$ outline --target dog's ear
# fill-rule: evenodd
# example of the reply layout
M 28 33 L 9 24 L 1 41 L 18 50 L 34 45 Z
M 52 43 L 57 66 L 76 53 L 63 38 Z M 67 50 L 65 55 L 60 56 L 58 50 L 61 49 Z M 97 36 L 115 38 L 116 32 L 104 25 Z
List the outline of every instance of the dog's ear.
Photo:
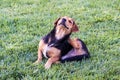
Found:
M 60 19 L 59 17 L 54 23 L 55 28 L 57 24 Z
M 72 32 L 76 32 L 79 31 L 78 27 L 74 21 L 73 23 Z

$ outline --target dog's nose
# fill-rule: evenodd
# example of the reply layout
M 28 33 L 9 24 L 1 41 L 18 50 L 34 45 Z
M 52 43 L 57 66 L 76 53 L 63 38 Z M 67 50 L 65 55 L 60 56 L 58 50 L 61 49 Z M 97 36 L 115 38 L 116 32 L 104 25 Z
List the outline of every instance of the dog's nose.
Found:
M 66 19 L 64 17 L 59 25 L 61 25 L 61 24 L 68 29 L 69 29 L 66 25 L 66 23 L 65 25 Z
M 65 24 L 66 20 L 66 19 L 63 18 L 61 23 Z

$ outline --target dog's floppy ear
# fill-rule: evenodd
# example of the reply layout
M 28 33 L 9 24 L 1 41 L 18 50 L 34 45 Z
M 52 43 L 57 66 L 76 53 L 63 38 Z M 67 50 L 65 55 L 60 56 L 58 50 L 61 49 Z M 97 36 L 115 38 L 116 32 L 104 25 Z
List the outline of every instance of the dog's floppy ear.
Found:
M 60 19 L 59 17 L 54 23 L 55 28 L 57 24 Z
M 79 31 L 78 27 L 74 21 L 73 23 L 72 32 L 76 32 Z

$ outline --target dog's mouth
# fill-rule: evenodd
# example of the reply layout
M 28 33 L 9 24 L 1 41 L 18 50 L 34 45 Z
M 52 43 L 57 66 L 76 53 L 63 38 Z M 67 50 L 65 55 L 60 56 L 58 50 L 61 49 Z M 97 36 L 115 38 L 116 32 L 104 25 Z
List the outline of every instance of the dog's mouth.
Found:
M 62 25 L 66 28 L 69 29 L 66 25 L 66 23 L 65 25 L 66 19 L 63 18 L 60 24 L 58 25 Z

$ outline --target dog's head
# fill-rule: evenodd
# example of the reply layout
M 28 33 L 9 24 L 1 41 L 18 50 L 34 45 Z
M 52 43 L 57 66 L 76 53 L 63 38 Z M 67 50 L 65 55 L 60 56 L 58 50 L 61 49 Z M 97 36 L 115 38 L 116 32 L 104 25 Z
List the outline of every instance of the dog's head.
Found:
M 64 35 L 70 34 L 70 33 L 79 31 L 78 28 L 78 27 L 73 19 L 69 17 L 65 16 L 63 17 L 61 17 L 57 19 L 54 23 L 54 25 L 56 29 L 56 33 L 58 33 L 58 34 L 57 38 L 58 36 L 61 37 Z
M 72 31 L 72 32 L 76 32 L 79 31 L 78 27 L 73 19 L 69 17 L 65 16 L 60 18 L 59 18 L 54 22 L 54 26 L 57 27 L 58 26 L 62 26 L 62 27 Z

